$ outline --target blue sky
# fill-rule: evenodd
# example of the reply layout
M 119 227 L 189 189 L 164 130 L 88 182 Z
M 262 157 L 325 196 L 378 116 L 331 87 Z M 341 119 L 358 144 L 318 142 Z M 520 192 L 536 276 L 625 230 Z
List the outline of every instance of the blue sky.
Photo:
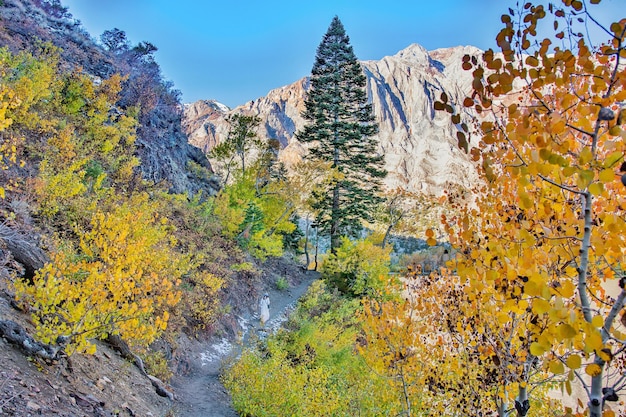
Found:
M 159 48 L 156 57 L 165 78 L 172 81 L 183 94 L 183 102 L 189 102 L 201 99 L 214 99 L 233 107 L 265 95 L 269 90 L 289 84 L 310 73 L 316 50 L 334 15 L 340 16 L 358 58 L 362 60 L 378 59 L 395 53 L 413 43 L 419 43 L 429 50 L 460 45 L 473 45 L 483 49 L 495 46 L 494 38 L 500 28 L 500 15 L 515 1 L 492 0 L 309 0 L 305 2 L 297 0 L 219 0 L 62 0 L 74 17 L 80 20 L 87 31 L 97 40 L 104 30 L 118 28 L 125 31 L 131 42 L 149 41 Z M 619 10 L 625 8 L 626 0 L 604 0 L 603 5 Z

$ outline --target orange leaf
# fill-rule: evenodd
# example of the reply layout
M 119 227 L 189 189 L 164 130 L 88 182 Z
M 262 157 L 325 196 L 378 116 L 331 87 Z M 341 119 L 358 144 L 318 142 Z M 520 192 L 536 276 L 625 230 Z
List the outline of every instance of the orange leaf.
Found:
M 600 375 L 602 371 L 602 368 L 598 365 L 594 363 L 593 363 L 586 366 L 585 371 L 587 374 L 593 377 Z

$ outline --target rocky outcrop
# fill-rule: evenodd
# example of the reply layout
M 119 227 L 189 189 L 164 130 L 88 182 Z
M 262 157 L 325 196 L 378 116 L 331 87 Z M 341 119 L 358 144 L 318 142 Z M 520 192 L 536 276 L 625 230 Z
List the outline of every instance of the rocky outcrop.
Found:
M 131 49 L 123 53 L 113 53 L 102 48 L 93 39 L 59 2 L 40 0 L 3 0 L 0 9 L 0 47 L 6 47 L 14 52 L 23 51 L 35 51 L 40 42 L 49 42 L 60 48 L 60 65 L 66 69 L 78 68 L 97 80 L 106 78 L 117 72 L 127 77 L 118 104 L 120 110 L 140 105 L 139 126 L 137 134 L 137 155 L 141 161 L 140 169 L 143 177 L 153 182 L 164 184 L 173 192 L 194 194 L 198 192 L 213 194 L 217 191 L 218 184 L 212 178 L 212 169 L 204 153 L 190 144 L 181 125 L 182 107 L 179 102 L 179 92 L 173 89 L 171 84 L 162 79 L 159 66 L 151 57 L 139 56 Z
M 434 111 L 434 103 L 444 91 L 453 99 L 470 90 L 472 76 L 461 69 L 461 59 L 464 54 L 479 54 L 479 49 L 471 47 L 458 47 L 427 51 L 419 45 L 413 44 L 394 55 L 375 61 L 362 61 L 367 80 L 367 89 L 379 127 L 379 151 L 385 155 L 386 167 L 390 174 L 385 182 L 389 188 L 401 187 L 411 191 L 438 195 L 446 189 L 457 186 L 468 188 L 476 179 L 472 164 L 467 155 L 457 147 L 456 130 L 447 115 Z M 304 98 L 309 85 L 308 79 L 304 78 L 292 84 L 270 91 L 267 96 L 257 99 L 231 110 L 213 101 L 201 101 L 186 106 L 184 126 L 193 144 L 206 152 L 226 137 L 228 130 L 227 116 L 235 112 L 259 115 L 262 120 L 259 136 L 278 140 L 281 145 L 280 157 L 288 165 L 300 159 L 306 151 L 305 147 L 295 139 L 295 134 L 306 122 L 300 115 L 304 109 Z
M 213 100 L 201 100 L 194 103 L 184 105 L 184 112 L 183 128 L 188 134 L 188 139 L 190 143 L 203 151 L 203 152 L 208 153 L 212 147 L 219 143 L 217 138 L 224 138 L 227 134 L 227 127 L 226 123 L 222 123 L 224 116 L 231 110 L 226 106 Z M 218 133 L 216 127 L 220 129 Z

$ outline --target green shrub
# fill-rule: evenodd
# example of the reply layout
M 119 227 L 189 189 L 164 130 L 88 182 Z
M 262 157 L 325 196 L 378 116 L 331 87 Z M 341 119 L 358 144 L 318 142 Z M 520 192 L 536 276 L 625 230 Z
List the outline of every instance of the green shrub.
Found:
M 329 254 L 324 260 L 321 267 L 322 276 L 329 284 L 345 294 L 352 296 L 374 295 L 381 292 L 389 280 L 391 248 L 383 248 L 374 244 L 371 239 L 353 241 L 343 237 L 342 244 L 337 250 L 335 254 Z
M 289 287 L 289 283 L 285 277 L 279 277 L 275 282 L 276 289 L 280 291 L 283 291 L 288 289 Z
M 223 377 L 223 382 L 231 394 L 234 408 L 242 415 L 257 416 L 287 416 L 310 417 L 317 416 L 398 415 L 389 398 L 388 381 L 377 376 L 357 353 L 354 346 L 359 330 L 356 312 L 360 305 L 358 300 L 345 298 L 336 291 L 328 290 L 324 281 L 315 281 L 286 325 L 291 331 L 282 330 L 258 347 L 244 351 L 239 360 L 228 368 Z

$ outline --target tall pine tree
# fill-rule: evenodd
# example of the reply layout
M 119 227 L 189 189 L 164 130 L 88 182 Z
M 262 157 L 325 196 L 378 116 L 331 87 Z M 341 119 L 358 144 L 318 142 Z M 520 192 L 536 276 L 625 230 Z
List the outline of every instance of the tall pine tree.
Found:
M 311 86 L 306 99 L 303 117 L 311 122 L 296 135 L 299 141 L 311 144 L 308 158 L 332 163 L 332 167 L 340 173 L 323 190 L 315 195 L 313 207 L 318 213 L 317 223 L 323 233 L 330 235 L 332 253 L 340 246 L 342 236 L 355 236 L 362 229 L 362 221 L 371 219 L 374 206 L 380 202 L 379 192 L 382 180 L 387 174 L 383 167 L 385 158 L 378 153 L 375 135 L 378 131 L 365 89 L 366 79 L 341 22 L 336 15 L 318 48 L 311 76 Z

